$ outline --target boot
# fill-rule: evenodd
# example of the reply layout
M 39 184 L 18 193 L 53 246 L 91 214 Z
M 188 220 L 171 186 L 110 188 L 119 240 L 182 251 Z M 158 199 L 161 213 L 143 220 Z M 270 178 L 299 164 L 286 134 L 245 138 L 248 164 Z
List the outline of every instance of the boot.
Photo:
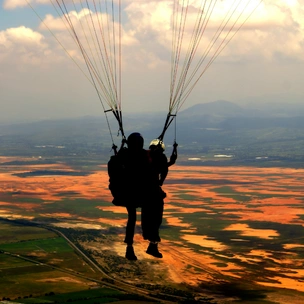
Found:
M 125 257 L 129 260 L 133 260 L 133 261 L 137 260 L 137 258 L 134 252 L 133 246 L 132 245 L 128 245 L 126 249 L 126 252 Z
M 153 243 L 151 241 L 146 251 L 146 253 L 158 258 L 162 258 L 163 257 L 161 253 L 158 250 L 158 245 L 157 243 Z

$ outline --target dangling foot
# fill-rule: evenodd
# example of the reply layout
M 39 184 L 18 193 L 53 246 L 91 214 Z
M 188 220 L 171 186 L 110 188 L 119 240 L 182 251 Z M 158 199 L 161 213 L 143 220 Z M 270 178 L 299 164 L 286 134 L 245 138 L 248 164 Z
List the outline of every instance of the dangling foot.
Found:
M 163 258 L 162 253 L 160 253 L 158 249 L 158 245 L 157 243 L 153 243 L 151 241 L 146 251 L 146 253 L 158 258 Z
M 126 252 L 125 257 L 129 260 L 133 260 L 133 261 L 137 260 L 137 258 L 134 252 L 133 246 L 132 245 L 128 245 L 126 249 Z

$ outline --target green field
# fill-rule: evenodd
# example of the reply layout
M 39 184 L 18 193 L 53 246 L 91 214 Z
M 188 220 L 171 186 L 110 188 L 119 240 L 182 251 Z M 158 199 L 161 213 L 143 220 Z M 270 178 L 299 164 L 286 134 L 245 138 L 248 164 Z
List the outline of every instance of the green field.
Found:
M 89 304 L 98 303 L 109 303 L 124 300 L 129 300 L 135 302 L 148 299 L 139 295 L 126 293 L 112 288 L 103 287 L 102 276 L 80 257 L 65 239 L 46 229 L 18 224 L 13 221 L 0 220 L 0 226 L 1 236 L 6 234 L 6 238 L 1 237 L 0 242 L 0 300 L 13 300 L 19 303 L 85 303 Z
M 8 298 L 15 299 L 20 297 L 23 298 L 29 296 L 34 297 L 44 295 L 47 293 L 54 292 L 58 293 L 76 291 L 88 288 L 88 281 L 72 274 L 80 273 L 84 276 L 99 278 L 92 270 L 65 240 L 53 232 L 40 227 L 27 226 L 6 221 L 1 221 L 0 224 L 1 235 L 6 237 L 1 237 L 0 242 L 1 257 L 0 262 L 0 298 Z M 70 270 L 76 269 L 72 273 Z

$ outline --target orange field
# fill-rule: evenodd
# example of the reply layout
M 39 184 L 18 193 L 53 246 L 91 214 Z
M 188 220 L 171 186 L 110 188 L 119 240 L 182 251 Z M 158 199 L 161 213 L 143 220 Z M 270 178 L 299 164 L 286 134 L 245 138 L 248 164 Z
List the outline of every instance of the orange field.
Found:
M 163 188 L 167 193 L 163 223 L 166 228 L 161 230 L 163 237 L 160 248 L 165 257 L 159 263 L 167 272 L 168 277 L 172 282 L 196 285 L 218 279 L 238 279 L 264 287 L 283 288 L 300 292 L 298 296 L 303 300 L 301 294 L 304 290 L 304 200 L 303 187 L 304 169 L 277 168 L 172 166 Z M 0 216 L 7 218 L 54 218 L 61 220 L 55 224 L 64 227 L 76 227 L 95 229 L 104 229 L 115 226 L 121 229 L 108 247 L 119 255 L 124 256 L 125 247 L 122 242 L 126 217 L 124 208 L 111 205 L 112 198 L 108 189 L 108 179 L 106 166 L 102 165 L 87 176 L 59 176 L 50 175 L 22 178 L 13 174 L 37 170 L 73 170 L 64 164 L 44 165 L 5 166 L 4 163 L 13 159 L 1 157 L 0 161 L 3 165 L 0 172 Z M 94 217 L 70 208 L 65 208 L 66 198 L 70 200 L 84 199 L 90 201 L 101 201 L 94 206 Z M 135 238 L 135 249 L 139 259 L 153 259 L 145 254 L 146 244 L 138 233 Z M 103 250 L 96 245 L 90 244 L 98 250 Z M 56 209 L 49 207 L 56 203 Z

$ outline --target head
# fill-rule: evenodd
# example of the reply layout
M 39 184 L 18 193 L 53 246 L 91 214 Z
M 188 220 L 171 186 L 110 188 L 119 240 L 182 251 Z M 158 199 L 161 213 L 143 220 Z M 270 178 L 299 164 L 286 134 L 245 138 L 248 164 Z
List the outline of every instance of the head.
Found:
M 165 145 L 162 141 L 158 139 L 155 139 L 151 141 L 149 148 L 151 150 L 159 149 L 160 150 L 163 152 L 165 149 Z
M 143 149 L 144 144 L 144 140 L 141 134 L 136 132 L 130 134 L 127 139 L 127 145 L 130 150 L 135 151 L 139 151 Z

